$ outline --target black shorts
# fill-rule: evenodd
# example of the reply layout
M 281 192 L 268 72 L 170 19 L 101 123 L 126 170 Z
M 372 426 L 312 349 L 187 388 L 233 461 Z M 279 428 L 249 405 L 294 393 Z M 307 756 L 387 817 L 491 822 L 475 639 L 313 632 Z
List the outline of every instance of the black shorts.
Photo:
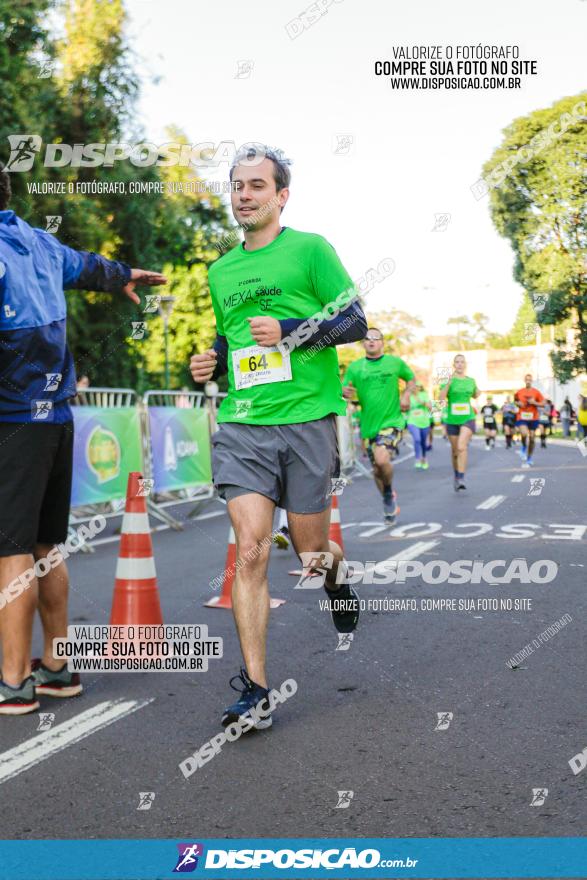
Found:
M 447 423 L 447 434 L 450 436 L 459 436 L 461 427 L 467 427 L 472 433 L 476 433 L 476 419 L 470 419 L 463 423 L 459 424 L 455 424 Z
M 0 422 L 0 557 L 32 553 L 36 544 L 59 544 L 67 539 L 71 493 L 73 452 L 73 422 L 61 424 L 17 423 Z
M 398 448 L 403 436 L 403 430 L 393 427 L 382 428 L 374 438 L 370 438 L 367 442 L 367 452 L 372 465 L 376 462 L 373 449 L 374 446 L 382 446 L 386 448 L 391 458 L 398 452 Z

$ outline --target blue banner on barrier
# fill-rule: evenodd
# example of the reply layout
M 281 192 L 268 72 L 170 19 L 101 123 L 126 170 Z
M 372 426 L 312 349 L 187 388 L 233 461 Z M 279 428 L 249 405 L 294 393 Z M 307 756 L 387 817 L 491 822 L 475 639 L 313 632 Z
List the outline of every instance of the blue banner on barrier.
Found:
M 587 874 L 587 838 L 499 838 L 303 839 L 206 839 L 185 837 L 180 840 L 70 840 L 0 841 L 0 861 L 2 876 L 14 880 L 158 880 L 183 874 L 229 879 L 240 878 L 366 878 L 487 878 L 585 878 Z
M 181 408 L 165 406 L 157 407 L 151 405 L 148 409 L 154 485 L 155 493 L 209 484 L 212 480 L 208 414 L 206 409 Z

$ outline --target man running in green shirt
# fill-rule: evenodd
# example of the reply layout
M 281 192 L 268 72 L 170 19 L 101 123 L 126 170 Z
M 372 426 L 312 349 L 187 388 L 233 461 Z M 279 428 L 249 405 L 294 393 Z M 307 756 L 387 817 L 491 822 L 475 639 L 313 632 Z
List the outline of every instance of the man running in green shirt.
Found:
M 346 413 L 335 345 L 363 338 L 367 324 L 353 284 L 334 249 L 323 237 L 281 226 L 280 214 L 288 199 L 290 178 L 288 163 L 277 153 L 266 148 L 262 155 L 252 150 L 238 154 L 230 171 L 232 212 L 244 231 L 244 242 L 220 258 L 209 270 L 209 285 L 218 334 L 213 348 L 190 359 L 192 376 L 198 384 L 228 372 L 228 394 L 218 413 L 219 430 L 213 435 L 213 471 L 216 488 L 226 502 L 236 537 L 237 573 L 232 592 L 232 603 L 244 664 L 238 677 L 240 698 L 226 709 L 221 722 L 226 726 L 245 720 L 259 729 L 271 726 L 265 665 L 269 602 L 267 571 L 275 505 L 287 509 L 290 537 L 298 555 L 305 554 L 309 566 L 326 568 L 325 585 L 335 626 L 340 633 L 355 630 L 359 615 L 359 599 L 351 585 L 336 583 L 343 551 L 328 538 L 333 480 L 339 476 L 336 415 Z
M 392 456 L 396 453 L 406 421 L 402 410 L 408 410 L 410 397 L 415 388 L 414 372 L 400 357 L 384 354 L 384 342 L 381 330 L 369 327 L 364 342 L 366 356 L 350 364 L 345 374 L 343 382 L 343 395 L 349 400 L 358 400 L 361 406 L 361 434 L 372 464 L 375 482 L 383 498 L 384 521 L 394 523 L 398 514 L 397 494 L 393 489 L 393 473 Z M 400 398 L 399 379 L 407 383 Z

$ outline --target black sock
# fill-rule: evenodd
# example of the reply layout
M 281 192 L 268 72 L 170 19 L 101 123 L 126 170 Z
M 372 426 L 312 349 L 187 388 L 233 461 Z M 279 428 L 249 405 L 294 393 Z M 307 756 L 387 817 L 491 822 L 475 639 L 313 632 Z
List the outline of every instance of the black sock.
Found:
M 324 587 L 327 593 L 331 594 L 335 594 L 339 597 L 344 597 L 348 595 L 349 591 L 349 585 L 346 581 L 340 584 L 337 584 L 335 590 L 329 587 L 325 580 Z

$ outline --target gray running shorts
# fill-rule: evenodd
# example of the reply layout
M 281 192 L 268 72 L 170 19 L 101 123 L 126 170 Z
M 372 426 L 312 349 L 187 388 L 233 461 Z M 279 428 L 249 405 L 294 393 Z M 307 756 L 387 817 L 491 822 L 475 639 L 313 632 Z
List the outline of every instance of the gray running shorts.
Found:
M 336 418 L 333 414 L 320 419 L 301 423 L 284 425 L 252 425 L 236 423 L 222 423 L 212 438 L 212 463 L 214 482 L 221 497 L 228 501 L 242 494 L 255 493 L 267 496 L 279 506 L 293 513 L 318 513 L 331 505 L 332 480 L 339 476 L 339 463 Z

